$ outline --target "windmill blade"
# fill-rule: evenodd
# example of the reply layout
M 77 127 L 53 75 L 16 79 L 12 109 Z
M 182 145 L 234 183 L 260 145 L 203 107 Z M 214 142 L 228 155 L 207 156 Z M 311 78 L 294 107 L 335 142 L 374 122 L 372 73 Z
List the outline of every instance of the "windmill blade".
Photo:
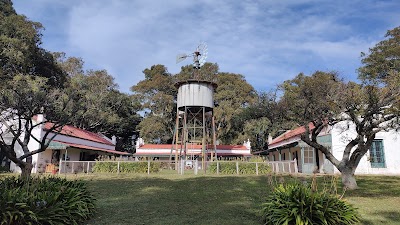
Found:
M 188 55 L 184 53 L 180 53 L 182 54 L 178 54 L 176 57 L 176 63 L 178 63 L 186 59 L 189 55 Z
M 197 47 L 199 48 L 197 48 L 200 53 L 200 57 L 199 61 L 200 67 L 204 65 L 205 64 L 208 52 L 208 50 L 207 46 L 205 42 L 203 42 Z

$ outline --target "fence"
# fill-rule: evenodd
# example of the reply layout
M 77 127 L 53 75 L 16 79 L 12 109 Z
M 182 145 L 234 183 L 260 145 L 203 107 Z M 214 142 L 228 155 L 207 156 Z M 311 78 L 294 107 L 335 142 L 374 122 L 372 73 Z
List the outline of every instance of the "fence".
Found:
M 178 174 L 192 173 L 196 175 L 201 171 L 205 171 L 202 173 L 219 174 L 254 174 L 258 175 L 272 172 L 275 173 L 298 173 L 298 169 L 296 160 L 290 161 L 255 162 L 237 161 L 208 161 L 204 163 L 205 168 L 203 168 L 203 164 L 196 160 L 180 160 L 175 167 L 175 162 L 157 160 L 155 161 L 151 160 L 147 161 L 66 161 L 60 160 L 58 173 L 94 173 L 98 172 L 123 173 L 135 172 L 138 173 L 156 173 L 162 170 L 176 170 Z

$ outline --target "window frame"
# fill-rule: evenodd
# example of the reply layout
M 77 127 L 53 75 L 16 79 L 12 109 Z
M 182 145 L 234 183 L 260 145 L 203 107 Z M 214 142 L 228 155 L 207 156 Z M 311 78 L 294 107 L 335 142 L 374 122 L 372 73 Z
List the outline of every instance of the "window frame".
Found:
M 371 167 L 372 168 L 386 168 L 385 150 L 384 146 L 383 141 L 382 139 L 374 139 L 369 150 L 369 159 Z M 380 152 L 378 153 L 377 154 L 377 149 Z

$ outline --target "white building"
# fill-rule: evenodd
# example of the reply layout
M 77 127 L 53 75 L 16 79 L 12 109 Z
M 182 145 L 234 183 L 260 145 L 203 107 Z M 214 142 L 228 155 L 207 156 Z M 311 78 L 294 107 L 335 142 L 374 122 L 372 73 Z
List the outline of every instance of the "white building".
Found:
M 33 168 L 32 173 L 41 172 L 51 172 L 60 161 L 60 160 L 75 161 L 93 161 L 98 155 L 131 155 L 130 153 L 118 151 L 115 150 L 115 139 L 111 140 L 102 135 L 77 128 L 72 126 L 66 125 L 60 131 L 54 132 L 50 132 L 47 138 L 50 139 L 54 137 L 46 150 L 32 156 Z M 47 122 L 34 128 L 31 134 L 39 140 L 42 140 L 46 131 L 48 131 L 53 125 Z M 40 144 L 36 141 L 31 139 L 28 144 L 29 151 L 32 151 L 40 148 Z M 23 156 L 23 151 L 20 145 L 16 142 L 15 149 L 17 157 Z M 38 123 L 44 121 L 43 115 L 38 115 L 33 120 L 34 123 Z M 10 170 L 16 172 L 20 172 L 20 168 L 11 162 L 10 166 Z M 2 134 L 5 138 L 11 139 L 11 134 L 7 133 L 3 126 Z
M 300 135 L 305 132 L 305 127 L 299 127 L 283 134 L 272 140 L 269 144 L 269 149 L 267 154 L 270 161 L 283 161 L 296 159 L 299 172 L 306 173 L 311 173 L 315 172 L 332 174 L 333 173 L 340 173 L 325 157 L 325 155 L 309 146 L 300 139 Z M 400 133 L 393 130 L 388 132 L 381 132 L 377 133 L 371 149 L 363 156 L 356 170 L 355 174 L 373 174 L 400 175 Z M 334 156 L 340 161 L 342 157 L 346 144 L 349 142 L 350 138 L 354 138 L 356 134 L 354 126 L 342 122 L 332 127 L 328 127 L 321 132 L 317 140 L 321 144 L 327 147 L 331 150 Z
M 179 145 L 176 147 L 170 144 L 145 144 L 142 138 L 138 138 L 136 145 L 136 153 L 133 155 L 136 157 L 145 157 L 156 158 L 162 160 L 168 160 L 171 155 L 173 160 L 176 155 L 183 155 L 180 149 L 184 147 Z M 244 145 L 216 145 L 215 147 L 218 159 L 227 159 L 248 158 L 252 156 L 251 151 L 251 147 L 249 139 L 242 144 Z M 194 144 L 188 143 L 187 148 L 186 157 L 192 159 L 202 158 L 202 145 L 198 144 Z M 208 158 L 211 158 L 211 154 L 214 154 L 214 145 L 208 145 L 206 149 L 206 154 Z

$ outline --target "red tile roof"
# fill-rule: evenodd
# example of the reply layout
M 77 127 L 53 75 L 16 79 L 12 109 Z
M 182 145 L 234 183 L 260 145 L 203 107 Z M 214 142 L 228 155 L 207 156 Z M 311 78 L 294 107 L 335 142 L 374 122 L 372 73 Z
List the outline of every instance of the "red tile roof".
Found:
M 145 149 L 171 149 L 172 145 L 170 144 L 145 144 L 141 146 L 138 148 Z M 216 148 L 220 150 L 248 150 L 245 146 L 241 145 L 216 145 Z M 187 147 L 189 149 L 202 149 L 202 145 L 194 145 L 188 144 Z M 209 149 L 213 149 L 213 145 L 208 145 L 207 148 Z M 180 148 L 180 145 L 178 145 L 178 148 Z
M 303 134 L 306 130 L 305 126 L 301 126 L 301 127 L 296 128 L 285 133 L 279 136 L 272 140 L 272 142 L 268 144 L 271 145 L 276 144 L 283 141 L 284 141 L 293 137 L 299 136 L 299 135 Z M 313 124 L 311 123 L 310 122 L 309 127 L 311 130 L 315 128 Z
M 169 153 L 161 152 L 150 152 L 145 151 L 147 152 L 138 152 L 133 155 L 138 156 L 156 155 L 161 155 L 165 156 L 170 154 Z M 217 155 L 220 156 L 226 156 L 239 155 L 250 156 L 253 154 L 249 153 L 234 153 L 236 154 L 228 153 L 224 153 L 218 152 Z M 203 153 L 187 153 L 187 155 L 200 155 Z M 211 155 L 211 152 L 206 153 L 209 155 Z M 214 152 L 213 154 L 215 154 Z M 174 153 L 173 155 L 175 155 Z
M 99 134 L 98 134 L 81 129 L 69 125 L 65 125 L 60 132 L 58 129 L 57 131 L 61 134 L 78 138 L 93 141 L 99 143 L 110 145 L 114 145 L 113 143 L 103 137 Z M 45 124 L 44 130 L 50 130 L 53 125 L 53 123 L 47 122 Z
M 56 141 L 53 140 L 52 142 L 58 142 L 70 146 L 68 147 L 73 147 L 83 149 L 93 150 L 106 152 L 115 154 L 124 155 L 131 155 L 131 153 L 124 152 L 113 150 L 102 148 L 89 146 L 87 145 L 71 143 L 68 142 Z

